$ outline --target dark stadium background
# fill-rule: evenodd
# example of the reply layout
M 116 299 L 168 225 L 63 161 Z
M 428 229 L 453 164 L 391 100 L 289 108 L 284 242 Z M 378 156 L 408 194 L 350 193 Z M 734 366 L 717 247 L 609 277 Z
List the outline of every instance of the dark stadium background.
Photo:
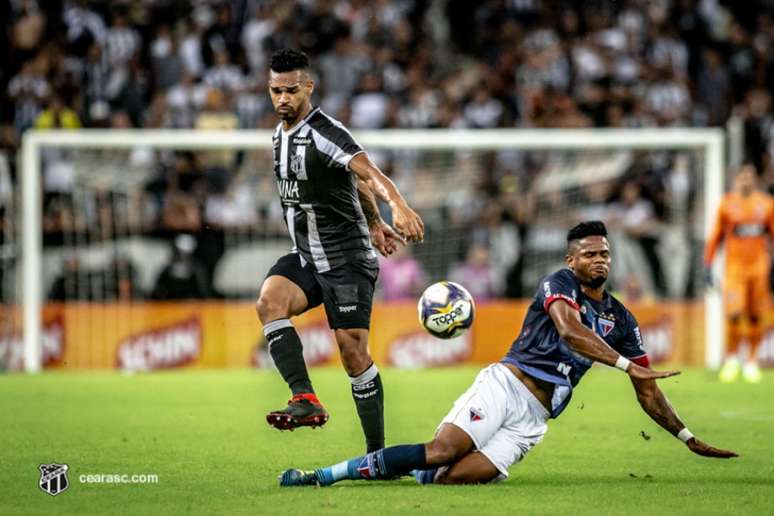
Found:
M 19 198 L 17 153 L 23 132 L 31 128 L 272 128 L 276 122 L 266 92 L 266 61 L 271 52 L 282 47 L 298 47 L 311 54 L 318 80 L 315 102 L 353 129 L 408 128 L 685 127 L 725 126 L 730 120 L 744 128 L 742 158 L 755 163 L 767 189 L 774 189 L 774 119 L 771 96 L 774 79 L 774 7 L 771 1 L 547 1 L 543 0 L 435 1 L 155 1 L 133 2 L 3 0 L 0 7 L 4 28 L 0 59 L 0 240 L 13 244 Z M 227 246 L 244 239 L 284 238 L 286 230 L 266 202 L 248 222 L 226 220 L 227 208 L 211 199 L 227 191 L 245 157 L 241 153 L 219 160 L 182 152 L 152 160 L 137 152 L 131 156 L 154 169 L 140 187 L 148 202 L 132 231 L 171 245 L 179 233 L 194 235 L 197 272 L 176 297 L 229 297 L 245 295 L 217 288 L 212 276 Z M 430 220 L 429 234 L 442 229 L 432 220 L 453 220 L 441 259 L 420 248 L 415 252 L 428 280 L 450 276 L 454 263 L 493 261 L 489 235 L 505 222 L 514 225 L 522 241 L 527 241 L 540 211 L 557 209 L 552 199 L 535 200 L 531 193 L 541 169 L 540 157 L 527 154 L 515 166 L 484 155 L 488 163 L 467 179 L 471 210 L 443 204 Z M 139 287 L 134 279 L 139 265 L 120 255 L 100 269 L 78 270 L 77 260 L 62 260 L 60 283 L 45 285 L 51 299 L 169 298 L 170 288 L 155 281 Z M 652 213 L 650 224 L 671 223 L 673 208 L 665 198 L 671 163 L 662 157 L 639 158 L 596 201 L 612 207 L 627 195 Z M 72 185 L 52 172 L 45 182 L 44 243 L 51 250 L 82 233 L 90 240 L 109 230 L 110 216 L 89 220 L 69 238 L 63 226 L 76 217 Z M 616 288 L 645 288 L 652 297 L 697 297 L 702 293 L 693 276 L 671 289 L 664 277 L 664 257 L 656 252 L 660 235 L 646 232 L 635 237 L 643 252 L 646 286 L 618 284 Z M 498 283 L 482 290 L 485 297 L 529 297 L 537 274 L 524 269 L 544 257 L 525 246 L 499 266 Z M 10 300 L 15 247 L 7 245 L 0 259 L 0 297 Z M 95 195 L 96 210 L 110 211 L 114 193 Z M 97 288 L 64 289 L 70 267 L 70 280 Z M 419 281 L 401 296 L 415 297 Z M 394 164 L 387 157 L 382 164 L 389 174 Z M 383 297 L 392 295 L 387 274 Z M 701 242 L 695 242 L 692 253 L 699 255 Z

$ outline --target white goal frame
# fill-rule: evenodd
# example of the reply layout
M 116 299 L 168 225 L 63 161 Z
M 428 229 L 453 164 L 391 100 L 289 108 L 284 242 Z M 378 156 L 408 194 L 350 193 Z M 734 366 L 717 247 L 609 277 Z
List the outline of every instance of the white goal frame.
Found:
M 41 312 L 43 303 L 41 286 L 42 240 L 41 153 L 42 147 L 77 148 L 113 148 L 128 149 L 138 146 L 172 149 L 263 149 L 271 147 L 271 130 L 212 131 L 182 130 L 120 130 L 87 129 L 72 131 L 48 131 L 30 130 L 23 134 L 21 168 L 20 172 L 22 200 L 20 235 L 22 243 L 22 283 L 24 370 L 30 373 L 41 371 Z M 704 197 L 705 235 L 708 233 L 724 188 L 725 164 L 724 160 L 725 134 L 722 129 L 692 128 L 610 129 L 596 129 L 390 130 L 356 132 L 356 137 L 367 149 L 386 148 L 419 149 L 554 149 L 667 150 L 700 149 L 704 151 Z M 723 337 L 722 301 L 719 292 L 709 290 L 705 296 L 705 329 L 706 341 L 705 364 L 711 368 L 718 368 L 722 357 Z

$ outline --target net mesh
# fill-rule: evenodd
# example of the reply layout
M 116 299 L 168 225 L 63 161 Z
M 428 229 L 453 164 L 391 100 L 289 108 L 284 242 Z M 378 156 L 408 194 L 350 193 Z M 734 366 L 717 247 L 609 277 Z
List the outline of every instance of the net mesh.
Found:
M 407 248 L 383 264 L 377 296 L 385 300 L 415 298 L 429 282 L 448 278 L 466 285 L 478 299 L 531 297 L 540 278 L 563 264 L 567 228 L 580 220 L 601 219 L 608 223 L 615 259 L 610 285 L 628 298 L 697 298 L 704 229 L 703 194 L 703 151 L 539 150 L 458 150 L 373 149 L 371 156 L 425 220 L 425 243 Z M 193 299 L 255 299 L 266 272 L 291 246 L 277 196 L 270 150 L 176 151 L 139 147 L 129 150 L 43 148 L 43 295 L 47 302 L 119 302 L 129 305 L 152 300 Z M 5 308 L 0 325 L 1 359 L 8 365 L 11 348 L 19 342 L 19 311 L 9 310 L 21 300 L 20 254 L 16 223 L 20 198 L 12 193 L 3 196 L 2 241 L 0 256 L 0 291 Z M 389 208 L 382 206 L 383 217 L 390 222 Z M 109 311 L 121 325 L 120 310 Z

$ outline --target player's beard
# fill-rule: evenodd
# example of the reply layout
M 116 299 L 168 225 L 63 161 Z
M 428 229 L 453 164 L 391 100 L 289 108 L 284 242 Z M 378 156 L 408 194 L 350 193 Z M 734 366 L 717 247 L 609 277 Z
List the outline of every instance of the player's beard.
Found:
M 607 280 L 607 275 L 603 276 L 597 276 L 591 277 L 583 281 L 584 285 L 593 289 L 596 289 L 602 286 Z
M 277 108 L 276 112 L 279 118 L 284 121 L 290 123 L 294 122 L 298 116 L 298 112 L 290 106 L 288 109 L 281 111 Z

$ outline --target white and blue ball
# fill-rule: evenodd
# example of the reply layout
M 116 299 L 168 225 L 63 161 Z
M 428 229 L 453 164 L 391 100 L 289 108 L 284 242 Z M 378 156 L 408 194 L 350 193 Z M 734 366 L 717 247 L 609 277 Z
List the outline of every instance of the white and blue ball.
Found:
M 448 339 L 460 336 L 473 324 L 475 312 L 475 305 L 472 297 L 466 289 L 457 283 L 446 281 L 441 281 L 428 287 L 421 296 L 418 303 L 418 314 L 420 323 L 431 335 L 443 339 Z

